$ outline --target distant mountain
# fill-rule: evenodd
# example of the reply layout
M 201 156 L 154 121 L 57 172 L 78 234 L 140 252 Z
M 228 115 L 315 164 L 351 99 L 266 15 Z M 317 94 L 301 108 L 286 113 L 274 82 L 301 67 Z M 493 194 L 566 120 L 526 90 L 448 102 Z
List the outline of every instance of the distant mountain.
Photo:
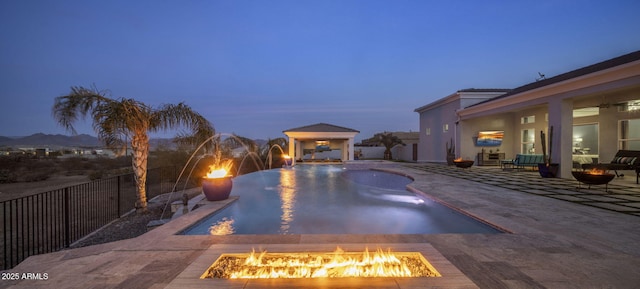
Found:
M 47 147 L 51 148 L 60 147 L 104 147 L 104 144 L 96 137 L 85 134 L 70 136 L 58 134 L 51 134 L 37 133 L 29 136 L 15 137 L 0 136 L 0 147 Z M 160 148 L 169 149 L 174 149 L 177 147 L 172 138 L 153 138 L 149 140 L 150 145 L 150 149 L 153 150 Z M 264 145 L 268 141 L 259 139 L 255 140 L 260 146 Z
M 95 137 L 85 134 L 70 136 L 58 134 L 54 135 L 50 134 L 37 133 L 32 135 L 23 137 L 8 137 L 0 136 L 0 146 L 61 146 L 84 147 L 99 147 L 103 144 Z

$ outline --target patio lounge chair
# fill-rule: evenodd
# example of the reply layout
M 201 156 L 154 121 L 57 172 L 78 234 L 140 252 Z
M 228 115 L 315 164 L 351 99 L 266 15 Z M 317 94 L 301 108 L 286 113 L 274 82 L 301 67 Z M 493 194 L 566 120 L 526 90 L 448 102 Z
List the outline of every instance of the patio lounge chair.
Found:
M 640 151 L 630 150 L 619 150 L 613 159 L 610 163 L 586 164 L 582 164 L 582 169 L 586 170 L 596 168 L 596 169 L 611 170 L 615 171 L 616 176 L 621 177 L 625 175 L 618 173 L 618 170 L 635 170 L 636 176 L 636 183 L 639 183 L 640 175 Z

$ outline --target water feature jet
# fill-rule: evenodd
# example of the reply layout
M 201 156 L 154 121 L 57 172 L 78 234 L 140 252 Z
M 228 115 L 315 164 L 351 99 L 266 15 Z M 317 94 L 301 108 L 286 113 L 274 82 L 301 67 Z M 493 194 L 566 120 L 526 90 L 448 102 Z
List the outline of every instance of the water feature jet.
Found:
M 273 154 L 272 152 L 274 148 L 278 148 L 284 161 L 284 165 L 283 166 L 287 167 L 291 167 L 293 162 L 292 158 L 289 155 L 285 154 L 284 150 L 280 145 L 276 144 L 273 144 L 269 149 L 267 155 L 267 160 L 269 165 L 269 169 L 273 168 L 272 167 L 273 161 Z
M 170 202 L 172 196 L 185 173 L 188 167 L 191 166 L 187 176 L 182 190 L 183 194 L 183 199 L 188 197 L 186 192 L 186 187 L 195 168 L 201 160 L 207 157 L 213 157 L 214 161 L 214 166 L 226 166 L 227 171 L 230 171 L 232 162 L 229 159 L 222 161 L 222 150 L 220 147 L 222 144 L 221 138 L 223 135 L 233 139 L 242 146 L 245 151 L 249 152 L 248 156 L 252 153 L 248 146 L 239 138 L 233 134 L 227 134 L 219 133 L 209 137 L 200 143 L 193 152 L 183 167 L 171 191 L 170 195 L 161 215 L 160 219 L 161 221 Z M 232 187 L 230 184 L 232 177 L 228 176 L 224 180 L 214 181 L 208 181 L 206 177 L 202 179 L 203 193 L 206 197 L 205 188 L 208 192 L 213 186 L 221 186 L 229 189 L 229 194 Z M 196 156 L 210 141 L 213 145 L 213 152 L 209 153 L 205 152 L 202 156 L 198 157 L 195 162 L 191 164 Z M 261 168 L 257 162 L 260 159 L 255 157 L 253 159 L 254 163 L 258 169 L 264 168 L 264 164 Z M 219 200 L 222 197 L 211 197 L 211 199 Z M 239 174 L 241 165 L 237 168 L 236 173 Z

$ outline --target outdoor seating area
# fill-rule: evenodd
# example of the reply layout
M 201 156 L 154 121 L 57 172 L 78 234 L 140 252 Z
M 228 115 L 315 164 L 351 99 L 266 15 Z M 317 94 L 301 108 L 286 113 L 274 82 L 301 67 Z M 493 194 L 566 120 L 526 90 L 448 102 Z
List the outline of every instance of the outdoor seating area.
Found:
M 582 169 L 587 170 L 591 169 L 612 170 L 614 171 L 616 176 L 625 176 L 617 171 L 624 170 L 634 170 L 636 174 L 636 183 L 638 184 L 640 181 L 640 151 L 632 150 L 619 150 L 611 161 L 610 163 L 584 164 L 582 165 Z

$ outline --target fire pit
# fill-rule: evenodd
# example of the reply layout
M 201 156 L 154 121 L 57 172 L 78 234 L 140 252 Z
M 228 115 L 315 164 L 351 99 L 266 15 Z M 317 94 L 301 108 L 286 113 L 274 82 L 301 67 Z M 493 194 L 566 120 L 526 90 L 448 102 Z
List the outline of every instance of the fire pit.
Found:
M 265 251 L 260 253 L 253 252 L 245 254 L 222 254 L 200 278 L 249 279 L 296 278 L 330 278 L 353 277 L 438 277 L 442 275 L 418 252 L 384 252 L 381 248 L 372 254 L 367 249 L 363 252 L 345 252 L 338 247 L 333 253 L 269 253 Z
M 202 180 L 202 190 L 207 200 L 212 201 L 217 201 L 224 200 L 228 198 L 232 189 L 232 176 L 228 175 L 228 171 L 230 170 L 232 163 L 231 161 L 227 161 L 217 166 L 210 166 L 209 168 L 210 170 Z
M 454 162 L 455 166 L 462 168 L 467 168 L 471 167 L 474 163 L 474 161 L 472 160 L 464 160 L 461 158 L 457 159 L 456 159 L 452 162 Z
M 615 176 L 614 174 L 606 173 L 606 170 L 594 169 L 586 171 L 572 171 L 572 174 L 577 181 L 578 179 L 579 185 L 582 183 L 587 184 L 589 189 L 591 185 L 600 185 L 605 184 L 605 192 L 609 191 L 608 190 L 608 184 Z M 580 189 L 580 186 L 577 188 Z

